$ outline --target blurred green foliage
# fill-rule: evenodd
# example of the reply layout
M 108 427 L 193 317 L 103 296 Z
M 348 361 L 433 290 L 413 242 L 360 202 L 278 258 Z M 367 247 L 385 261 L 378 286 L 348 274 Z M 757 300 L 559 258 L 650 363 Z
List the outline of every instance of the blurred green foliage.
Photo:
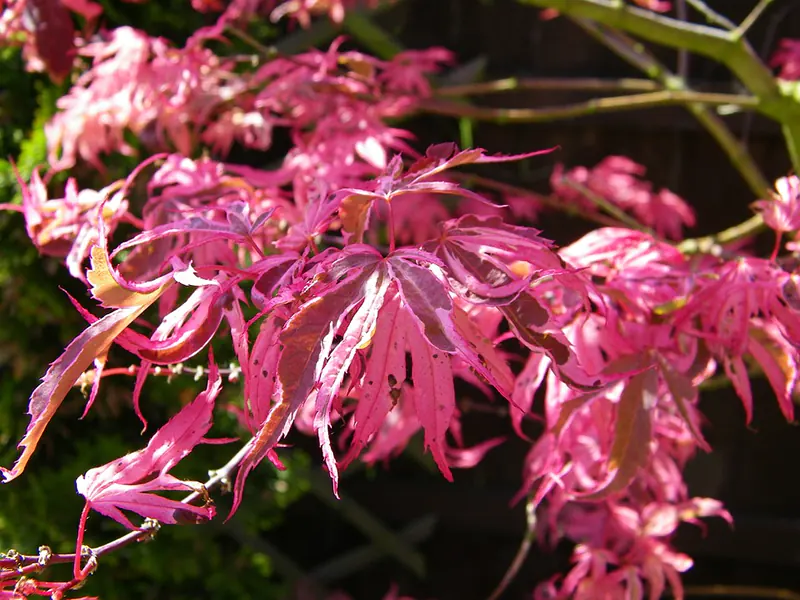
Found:
M 89 469 L 143 447 L 153 432 L 206 385 L 204 379 L 196 383 L 191 376 L 176 377 L 170 382 L 154 376 L 148 381 L 141 404 L 150 424 L 144 435 L 131 407 L 132 378 L 119 376 L 106 379 L 97 402 L 84 420 L 79 419 L 85 403 L 78 390 L 73 391 L 48 429 L 25 475 L 0 489 L 0 552 L 13 548 L 24 554 L 35 554 L 40 545 L 49 545 L 54 552 L 72 552 L 82 500 L 75 491 L 75 478 Z M 85 324 L 70 304 L 60 286 L 90 307 L 83 285 L 69 278 L 65 268 L 55 259 L 40 256 L 28 238 L 21 214 L 9 210 L 0 212 L 0 464 L 8 466 L 17 458 L 15 446 L 28 424 L 27 400 L 48 366 Z M 98 570 L 81 593 L 107 598 L 281 598 L 287 589 L 270 556 L 234 538 L 225 528 L 213 525 L 165 527 L 157 534 L 157 542 L 140 544 L 103 557 Z M 46 147 L 43 125 L 55 110 L 55 102 L 68 88 L 52 84 L 47 78 L 26 72 L 18 49 L 0 48 L 0 204 L 21 202 L 12 160 L 26 180 L 37 165 L 46 171 Z M 306 492 L 308 456 L 298 451 L 286 455 L 287 470 L 259 469 L 248 482 L 247 502 L 235 517 L 237 526 L 257 540 L 282 523 L 285 509 Z M 175 1 L 137 5 L 103 2 L 110 20 L 150 26 L 150 32 L 184 37 L 201 24 L 201 17 Z M 175 470 L 177 477 L 206 480 L 208 470 L 223 465 L 237 449 L 240 442 L 202 446 Z M 224 406 L 241 401 L 239 386 L 229 384 L 219 401 L 212 437 L 237 437 L 243 434 L 238 422 Z M 107 543 L 125 532 L 117 523 L 96 515 L 89 519 L 86 542 L 92 546 Z M 124 158 L 108 160 L 110 178 L 121 176 L 129 166 Z M 121 349 L 112 350 L 110 366 L 128 366 L 133 358 Z M 43 574 L 62 579 L 69 578 L 67 566 L 56 566 Z M 51 191 L 57 197 L 63 193 L 64 174 L 51 181 Z M 75 172 L 83 186 L 96 186 L 101 180 Z M 218 508 L 220 521 L 227 516 L 228 501 L 225 497 Z M 232 356 L 230 349 L 219 349 L 221 362 Z

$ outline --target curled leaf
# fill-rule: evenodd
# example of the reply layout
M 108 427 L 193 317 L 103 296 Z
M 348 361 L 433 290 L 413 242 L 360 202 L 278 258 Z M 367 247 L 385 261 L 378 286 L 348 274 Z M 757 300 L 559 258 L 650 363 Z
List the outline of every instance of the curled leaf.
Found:
M 658 380 L 655 370 L 649 369 L 636 375 L 627 383 L 618 402 L 613 441 L 608 463 L 609 476 L 599 489 L 577 496 L 582 500 L 595 501 L 604 499 L 627 488 L 640 469 L 649 461 L 652 432 L 652 410 L 656 403 L 658 388 Z

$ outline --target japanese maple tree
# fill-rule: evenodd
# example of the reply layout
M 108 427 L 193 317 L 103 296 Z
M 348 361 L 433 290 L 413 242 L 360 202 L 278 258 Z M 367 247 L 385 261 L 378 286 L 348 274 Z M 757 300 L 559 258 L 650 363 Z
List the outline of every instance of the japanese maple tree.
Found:
M 727 104 L 755 108 L 781 123 L 797 170 L 800 103 L 782 90 L 797 73 L 797 40 L 783 41 L 771 64 L 781 68 L 779 80 L 750 51 L 743 35 L 769 2 L 761 2 L 735 32 L 722 25 L 687 28 L 664 1 L 524 0 L 581 23 L 654 77 L 659 88 L 636 99 L 642 104 L 685 103 L 709 125 L 754 192 L 753 219 L 713 237 L 684 239 L 684 228 L 695 226 L 694 210 L 684 199 L 647 181 L 645 167 L 627 157 L 611 155 L 593 167 L 557 165 L 548 197 L 464 174 L 473 165 L 532 160 L 555 149 L 533 148 L 529 154 L 503 155 L 444 142 L 420 149 L 401 120 L 419 112 L 514 121 L 569 117 L 582 107 L 501 111 L 446 99 L 470 95 L 470 85 L 437 88 L 432 77 L 455 64 L 457 58 L 442 48 L 398 52 L 383 58 L 352 49 L 341 36 L 325 47 L 289 54 L 263 46 L 246 33 L 248 22 L 266 18 L 307 28 L 317 16 L 340 24 L 350 11 L 384 3 L 336 0 L 192 1 L 192 8 L 212 17 L 182 45 L 127 26 L 104 29 L 101 6 L 88 0 L 7 0 L 0 16 L 0 40 L 23 46 L 28 67 L 72 84 L 45 127 L 50 162 L 19 182 L 22 204 L 3 206 L 22 213 L 30 239 L 42 254 L 60 257 L 88 294 L 70 300 L 87 325 L 50 366 L 29 399 L 29 422 L 15 463 L 1 469 L 6 484 L 22 477 L 52 419 L 74 386 L 89 385 L 86 411 L 101 400 L 109 363 L 131 365 L 132 410 L 145 422 L 141 408 L 149 376 L 182 373 L 188 360 L 200 365 L 207 387 L 152 434 L 144 447 L 76 476 L 77 491 L 85 500 L 74 553 L 0 557 L 0 598 L 64 597 L 84 583 L 106 553 L 153 534 L 159 525 L 203 523 L 216 517 L 214 495 L 231 478 L 235 513 L 252 470 L 281 467 L 282 444 L 294 428 L 316 436 L 334 496 L 342 485 L 338 474 L 354 461 L 390 461 L 418 431 L 443 477 L 453 480 L 452 469 L 471 467 L 503 440 L 492 438 L 465 448 L 454 382 L 460 378 L 481 395 L 508 403 L 510 433 L 530 441 L 517 500 L 527 504 L 530 532 L 547 545 L 566 537 L 575 544 L 571 571 L 536 587 L 535 598 L 659 598 L 668 586 L 676 599 L 684 596 L 680 577 L 693 563 L 669 544 L 678 524 L 715 516 L 732 521 L 720 501 L 690 496 L 681 471 L 697 450 L 710 451 L 697 402 L 702 385 L 713 377 L 726 376 L 752 419 L 754 373 L 766 377 L 787 420 L 793 421 L 800 345 L 800 273 L 796 268 L 800 181 L 790 174 L 770 186 L 708 106 Z M 634 58 L 620 50 L 631 38 L 608 27 L 623 13 L 631 35 L 713 56 L 723 44 L 738 51 L 723 54 L 753 96 L 694 93 L 641 48 Z M 222 388 L 241 387 L 243 404 L 236 406 L 244 434 L 231 460 L 206 482 L 178 478 L 169 472 L 199 444 L 226 441 L 209 437 Z M 580 213 L 599 227 L 560 249 L 531 224 L 538 212 L 553 207 Z M 71 176 L 60 190 L 51 177 L 80 165 L 104 175 L 113 155 L 134 156 L 141 164 L 122 180 L 89 190 Z M 291 142 L 277 165 L 260 168 L 227 160 L 235 146 L 257 152 L 272 150 L 278 133 Z M 86 543 L 84 525 L 93 510 L 131 531 L 102 547 Z M 766 228 L 775 231 L 774 252 L 762 258 L 739 244 Z M 210 347 L 226 339 L 238 359 L 225 382 Z M 31 577 L 52 562 L 73 562 L 72 577 L 52 581 Z M 541 412 L 545 432 L 531 440 L 523 421 Z M 634 102 L 625 95 L 583 106 L 587 112 Z M 235 54 L 233 39 L 253 44 L 256 57 Z M 492 597 L 499 597 L 520 564 L 517 560 Z

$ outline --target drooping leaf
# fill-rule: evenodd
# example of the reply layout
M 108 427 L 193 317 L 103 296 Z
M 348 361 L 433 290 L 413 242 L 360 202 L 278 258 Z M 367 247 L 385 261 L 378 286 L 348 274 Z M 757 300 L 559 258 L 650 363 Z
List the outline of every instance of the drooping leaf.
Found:
M 406 338 L 411 355 L 412 367 L 412 378 L 414 383 L 413 400 L 416 412 L 424 431 L 424 443 L 426 448 L 430 450 L 437 465 L 447 480 L 452 481 L 452 477 L 446 457 L 446 433 L 450 425 L 455 409 L 455 396 L 450 358 L 448 354 L 431 345 L 407 315 Z
M 466 448 L 446 448 L 446 455 L 450 468 L 459 468 L 466 469 L 476 467 L 483 459 L 488 451 L 498 446 L 504 442 L 506 438 L 500 437 L 487 440 L 472 447 Z
M 462 339 L 462 343 L 457 339 L 458 354 L 463 359 L 504 397 L 510 400 L 512 405 L 512 414 L 514 414 L 516 400 L 514 393 L 516 382 L 508 362 L 489 339 L 485 337 L 464 311 L 456 306 L 453 312 L 453 321 L 458 337 Z
M 25 4 L 25 15 L 28 21 L 33 24 L 36 52 L 45 64 L 48 73 L 54 81 L 61 82 L 70 72 L 75 54 L 74 47 L 74 38 L 75 32 L 71 16 L 61 0 L 27 0 Z
M 380 429 L 387 415 L 397 404 L 406 375 L 406 334 L 402 324 L 403 316 L 399 297 L 387 301 L 377 321 L 376 332 L 372 340 L 369 357 L 353 419 L 354 432 L 349 451 L 342 461 L 343 468 L 359 456 L 370 440 Z
M 747 368 L 743 359 L 741 356 L 726 356 L 723 360 L 723 365 L 725 373 L 730 380 L 734 390 L 737 394 L 742 402 L 745 411 L 746 421 L 748 425 L 752 422 L 753 414 L 753 400 L 752 389 Z
M 245 402 L 246 410 L 245 417 L 251 432 L 255 433 L 265 421 L 269 413 L 277 379 L 277 366 L 280 355 L 279 336 L 285 323 L 282 319 L 273 313 L 266 318 L 261 325 L 250 354 L 249 366 L 245 373 Z
M 383 305 L 384 297 L 389 287 L 390 281 L 384 269 L 378 267 L 366 281 L 364 287 L 366 291 L 363 301 L 354 313 L 343 333 L 341 341 L 333 348 L 318 377 L 319 384 L 316 391 L 314 426 L 317 432 L 324 459 L 333 483 L 334 494 L 338 496 L 338 471 L 329 436 L 331 404 L 335 398 L 357 350 L 369 346 L 374 334 L 379 311 Z
M 164 339 L 144 341 L 143 336 L 136 336 L 140 344 L 137 353 L 140 357 L 154 364 L 174 364 L 183 362 L 195 355 L 208 345 L 223 320 L 225 304 L 232 301 L 231 295 L 224 293 L 217 292 L 208 295 L 204 302 L 197 307 L 187 321 Z
M 794 420 L 794 405 L 792 397 L 798 378 L 798 367 L 795 361 L 796 354 L 788 343 L 778 335 L 771 335 L 767 329 L 751 328 L 748 345 L 749 352 L 763 370 L 777 397 L 779 406 L 785 417 L 789 422 Z
M 90 508 L 113 519 L 131 529 L 137 529 L 122 511 L 126 510 L 134 512 L 145 518 L 152 518 L 164 523 L 175 524 L 179 515 L 182 519 L 188 512 L 205 521 L 215 516 L 213 506 L 198 507 L 156 495 L 150 492 L 177 490 L 200 489 L 201 483 L 182 481 L 169 474 L 169 470 L 192 451 L 211 427 L 214 403 L 221 389 L 221 379 L 212 359 L 207 387 L 195 400 L 186 406 L 152 437 L 146 448 L 127 455 L 103 466 L 94 468 L 78 478 L 76 482 L 78 493 L 84 496 Z
M 641 467 L 647 464 L 650 456 L 650 444 L 652 437 L 652 410 L 656 404 L 658 388 L 658 379 L 654 369 L 649 369 L 636 375 L 628 381 L 618 402 L 614 429 L 614 438 L 608 462 L 609 477 L 598 489 L 578 496 L 581 500 L 597 501 L 626 489 Z
M 543 352 L 551 359 L 551 367 L 567 385 L 587 392 L 597 388 L 604 382 L 602 377 L 589 375 L 580 364 L 577 355 L 570 350 L 569 342 L 560 331 L 550 330 L 546 326 L 549 316 L 546 310 L 530 295 L 526 293 L 521 295 L 508 305 L 499 307 L 516 337 L 526 346 L 535 352 Z
M 519 436 L 528 439 L 522 429 L 522 421 L 531 410 L 536 392 L 540 387 L 547 373 L 550 362 L 546 355 L 538 353 L 530 353 L 523 369 L 515 380 L 512 397 L 514 401 L 510 409 L 510 414 L 512 425 Z
M 4 481 L 7 482 L 17 477 L 23 472 L 45 429 L 69 390 L 94 360 L 105 355 L 112 344 L 173 282 L 171 275 L 165 276 L 147 286 L 148 291 L 131 290 L 119 284 L 113 275 L 108 262 L 108 256 L 104 248 L 96 246 L 92 250 L 93 268 L 86 275 L 92 285 L 92 294 L 105 306 L 117 307 L 115 311 L 94 322 L 68 345 L 63 354 L 51 364 L 41 383 L 32 394 L 28 409 L 31 419 L 25 435 L 18 445 L 22 453 L 11 470 L 2 469 Z
M 390 271 L 398 283 L 401 297 L 412 313 L 430 344 L 446 352 L 454 352 L 456 348 L 452 340 L 448 338 L 445 329 L 442 325 L 442 319 L 450 319 L 453 308 L 452 302 L 444 286 L 429 269 L 412 263 L 401 256 L 396 255 L 389 258 L 388 263 Z
M 698 391 L 689 378 L 675 370 L 665 359 L 659 360 L 660 371 L 679 412 L 699 447 L 710 453 L 711 448 L 703 436 L 700 429 L 694 404 L 697 398 Z
M 370 273 L 357 272 L 334 285 L 322 295 L 311 298 L 289 319 L 279 337 L 279 342 L 281 354 L 277 368 L 279 392 L 277 401 L 273 403 L 266 418 L 259 428 L 248 454 L 239 467 L 234 488 L 236 494 L 231 515 L 238 508 L 246 477 L 287 432 L 298 410 L 311 394 L 318 381 L 323 367 L 331 352 L 336 329 L 346 314 L 363 299 L 366 293 L 365 285 Z M 373 256 L 373 265 L 378 260 Z
M 165 275 L 145 284 L 127 282 L 118 274 L 111 264 L 107 251 L 103 245 L 97 245 L 92 248 L 91 255 L 91 268 L 87 273 L 87 279 L 91 286 L 92 296 L 100 302 L 102 307 L 111 308 L 119 308 L 149 306 L 158 298 L 173 281 L 171 274 Z

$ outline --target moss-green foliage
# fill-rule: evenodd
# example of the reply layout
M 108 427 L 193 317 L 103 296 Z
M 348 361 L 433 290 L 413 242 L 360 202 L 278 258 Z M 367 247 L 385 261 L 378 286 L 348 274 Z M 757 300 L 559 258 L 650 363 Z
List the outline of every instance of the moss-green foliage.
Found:
M 205 381 L 194 382 L 191 376 L 176 377 L 172 382 L 153 377 L 146 386 L 142 404 L 151 426 L 143 436 L 131 406 L 132 377 L 119 376 L 106 379 L 96 404 L 84 420 L 79 420 L 84 403 L 77 389 L 69 395 L 47 431 L 25 475 L 0 489 L 0 552 L 12 548 L 28 555 L 45 543 L 56 552 L 71 552 L 82 501 L 75 491 L 74 479 L 88 469 L 145 446 L 150 434 L 204 387 Z M 29 396 L 48 365 L 85 325 L 59 287 L 63 287 L 89 307 L 83 285 L 70 279 L 65 269 L 56 259 L 40 257 L 26 234 L 21 214 L 0 210 L 0 465 L 9 466 L 16 457 L 15 445 L 27 426 L 26 406 Z M 101 558 L 99 569 L 81 593 L 108 599 L 123 598 L 279 598 L 286 589 L 269 556 L 232 537 L 229 531 L 215 523 L 201 526 L 164 527 L 154 543 L 138 544 Z M 52 84 L 44 77 L 26 73 L 18 49 L 0 49 L 0 203 L 20 203 L 18 184 L 9 157 L 16 163 L 23 178 L 28 178 L 34 167 L 47 163 L 43 125 L 54 112 L 56 99 L 67 89 Z M 307 456 L 297 451 L 287 457 L 287 471 L 280 473 L 266 467 L 253 474 L 248 483 L 248 500 L 234 519 L 254 538 L 264 537 L 283 520 L 284 509 L 306 491 Z M 203 19 L 187 9 L 185 2 L 171 1 L 134 5 L 104 1 L 111 26 L 116 18 L 180 39 L 200 24 Z M 209 469 L 223 465 L 239 446 L 235 444 L 202 446 L 174 471 L 180 477 L 204 480 Z M 213 438 L 243 435 L 233 415 L 223 409 L 226 404 L 237 401 L 238 386 L 229 384 L 219 402 Z M 89 519 L 86 544 L 97 546 L 125 533 L 123 527 L 97 514 Z M 132 159 L 113 157 L 108 162 L 108 178 L 121 177 Z M 110 366 L 131 365 L 131 356 L 116 348 L 112 353 Z M 95 187 L 109 183 L 76 170 L 81 185 Z M 52 192 L 61 195 L 67 174 L 61 174 L 52 181 Z M 68 579 L 67 567 L 51 567 L 53 578 Z M 219 520 L 226 518 L 229 501 L 223 497 L 219 507 Z M 229 348 L 219 348 L 221 362 L 233 355 Z

